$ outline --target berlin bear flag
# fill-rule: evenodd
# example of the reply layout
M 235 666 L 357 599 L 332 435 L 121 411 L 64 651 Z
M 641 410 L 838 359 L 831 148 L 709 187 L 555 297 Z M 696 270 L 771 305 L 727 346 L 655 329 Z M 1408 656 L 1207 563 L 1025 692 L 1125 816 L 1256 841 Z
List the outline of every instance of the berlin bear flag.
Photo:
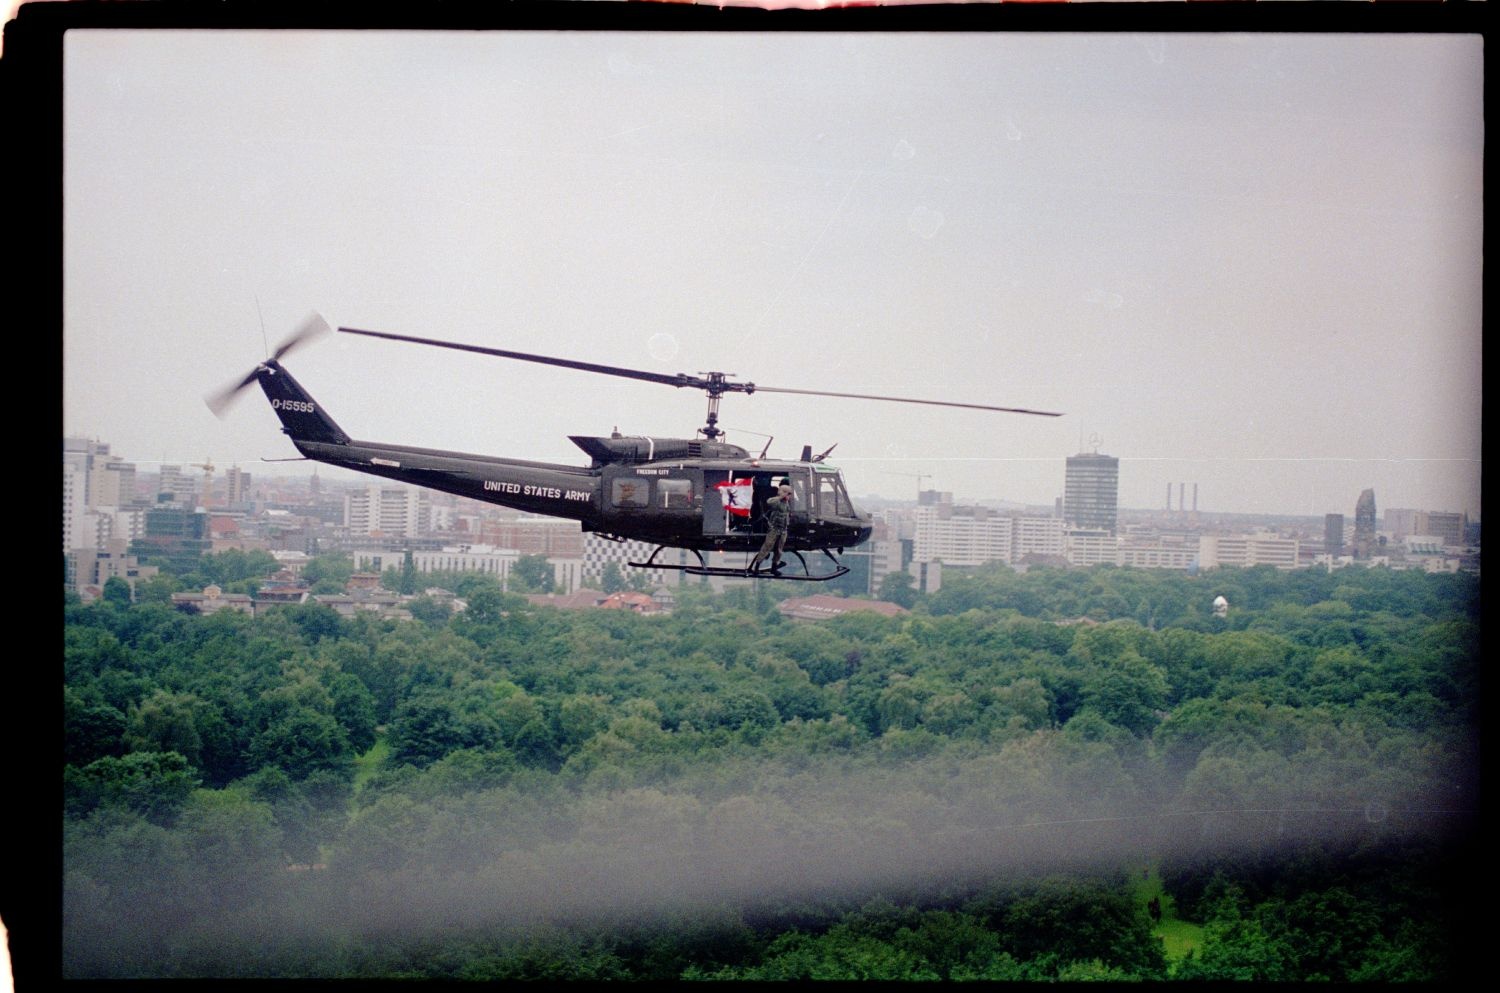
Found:
M 753 479 L 745 478 L 722 482 L 715 485 L 720 494 L 724 509 L 727 513 L 742 517 L 750 517 L 753 494 Z

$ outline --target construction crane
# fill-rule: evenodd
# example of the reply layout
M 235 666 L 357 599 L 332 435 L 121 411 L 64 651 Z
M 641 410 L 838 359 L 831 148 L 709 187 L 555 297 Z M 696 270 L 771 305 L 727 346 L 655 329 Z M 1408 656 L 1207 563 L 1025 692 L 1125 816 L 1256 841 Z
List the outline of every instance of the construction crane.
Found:
M 213 493 L 212 476 L 215 469 L 210 458 L 203 463 L 187 463 L 189 467 L 204 469 L 204 488 L 202 496 L 202 502 L 205 507 L 211 506 Z

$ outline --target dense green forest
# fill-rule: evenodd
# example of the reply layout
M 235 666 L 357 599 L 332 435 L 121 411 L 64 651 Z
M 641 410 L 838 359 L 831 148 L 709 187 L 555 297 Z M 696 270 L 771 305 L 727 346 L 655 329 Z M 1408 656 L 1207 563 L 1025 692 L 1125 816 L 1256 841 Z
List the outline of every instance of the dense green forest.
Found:
M 896 619 L 862 611 L 810 625 L 786 621 L 775 607 L 789 589 L 770 582 L 720 595 L 685 586 L 670 617 L 535 608 L 481 576 L 453 577 L 467 610 L 418 610 L 413 622 L 344 617 L 310 604 L 259 616 L 180 614 L 154 596 L 64 604 L 63 975 L 70 977 L 164 976 L 719 979 L 793 978 L 1450 980 L 1471 951 L 1464 885 L 1478 805 L 1478 577 L 1367 570 L 1185 574 L 1105 567 L 1016 573 L 999 566 L 954 579 Z M 1219 593 L 1232 604 L 1227 618 L 1211 614 Z

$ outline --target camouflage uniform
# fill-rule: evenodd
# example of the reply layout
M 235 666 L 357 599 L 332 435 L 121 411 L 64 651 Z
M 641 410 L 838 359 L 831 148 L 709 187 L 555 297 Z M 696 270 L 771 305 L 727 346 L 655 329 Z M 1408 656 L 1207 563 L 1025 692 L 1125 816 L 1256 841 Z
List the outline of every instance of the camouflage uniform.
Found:
M 768 529 L 765 541 L 746 570 L 752 572 L 767 555 L 772 556 L 772 572 L 778 570 L 782 564 L 781 555 L 784 549 L 789 526 L 792 492 L 790 487 L 783 484 L 779 495 L 769 498 L 765 501 L 764 508 Z

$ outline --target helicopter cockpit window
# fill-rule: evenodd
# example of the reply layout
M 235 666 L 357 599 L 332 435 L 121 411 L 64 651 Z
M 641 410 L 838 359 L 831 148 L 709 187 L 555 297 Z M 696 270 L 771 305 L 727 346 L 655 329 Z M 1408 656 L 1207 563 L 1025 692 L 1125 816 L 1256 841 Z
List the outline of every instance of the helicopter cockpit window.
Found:
M 645 508 L 649 506 L 649 479 L 620 478 L 614 480 L 611 487 L 611 501 L 615 507 L 638 508 Z
M 660 507 L 664 509 L 692 509 L 692 481 L 688 479 L 677 479 L 667 478 L 657 480 Z
M 818 474 L 818 488 L 819 510 L 822 515 L 852 516 L 852 509 L 838 476 L 834 474 Z

